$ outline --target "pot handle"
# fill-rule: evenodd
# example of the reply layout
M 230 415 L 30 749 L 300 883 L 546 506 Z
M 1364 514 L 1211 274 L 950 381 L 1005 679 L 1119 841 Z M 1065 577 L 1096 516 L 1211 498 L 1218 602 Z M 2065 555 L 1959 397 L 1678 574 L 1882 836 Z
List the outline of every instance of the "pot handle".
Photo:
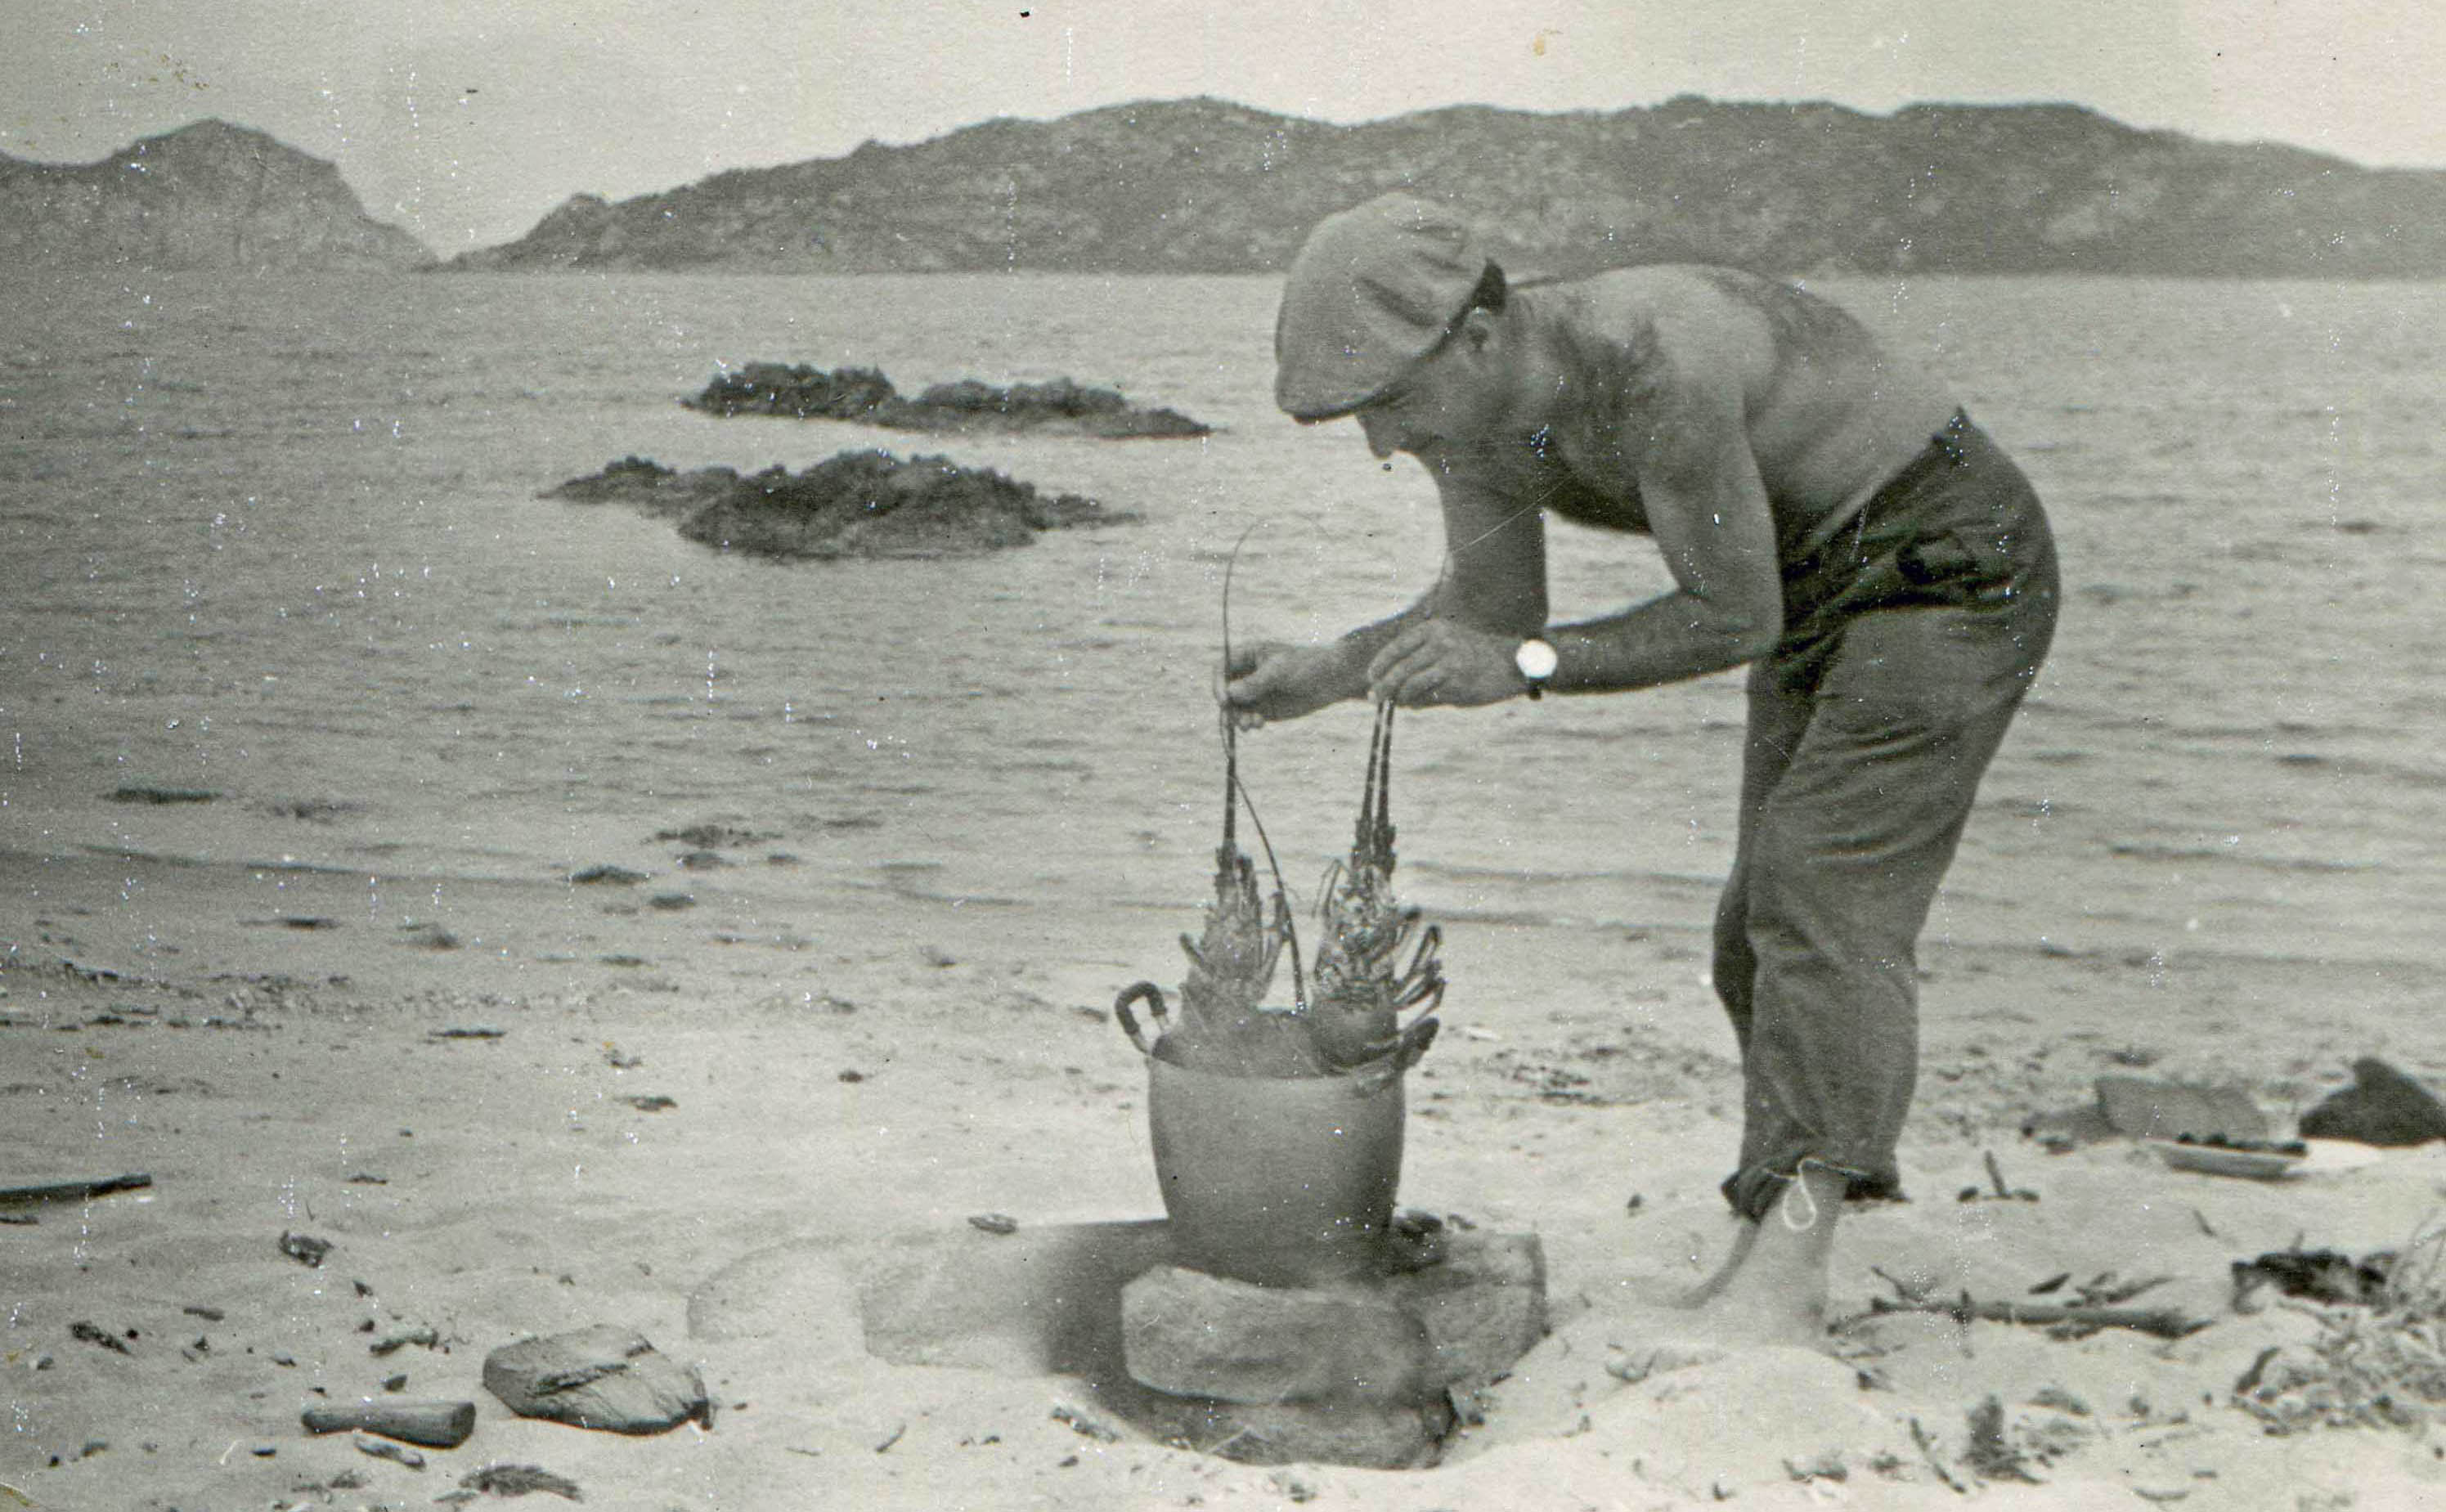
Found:
M 1124 990 L 1117 998 L 1114 1008 L 1115 1014 L 1126 1035 L 1142 1055 L 1153 1056 L 1155 1050 L 1132 1011 L 1132 1005 L 1142 999 L 1147 1001 L 1159 1035 L 1168 1029 L 1168 1011 L 1161 988 L 1150 981 L 1140 981 Z

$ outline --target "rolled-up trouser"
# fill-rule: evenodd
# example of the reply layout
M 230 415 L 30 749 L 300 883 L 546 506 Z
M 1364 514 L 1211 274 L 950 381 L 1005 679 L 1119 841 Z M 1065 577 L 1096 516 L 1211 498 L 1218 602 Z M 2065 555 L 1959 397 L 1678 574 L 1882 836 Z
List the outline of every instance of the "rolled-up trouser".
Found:
M 1760 1218 L 1804 1161 L 1845 1172 L 1853 1197 L 1899 1197 L 1896 1147 L 1916 1080 L 1917 1053 L 1916 942 L 1939 883 L 1953 856 L 1982 776 L 2047 650 L 2057 616 L 2059 576 L 2044 510 L 2018 466 L 1960 414 L 1830 545 L 1785 571 L 1785 636 L 1751 671 L 1736 860 L 1718 913 L 1713 976 L 1742 1051 L 1745 1119 L 1738 1170 L 1722 1188 L 1739 1214 Z

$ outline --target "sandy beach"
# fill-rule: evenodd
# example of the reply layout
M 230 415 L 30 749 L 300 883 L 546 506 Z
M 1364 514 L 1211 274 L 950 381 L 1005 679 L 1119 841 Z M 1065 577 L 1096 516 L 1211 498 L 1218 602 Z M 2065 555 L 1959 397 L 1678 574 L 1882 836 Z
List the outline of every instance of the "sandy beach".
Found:
M 243 917 L 178 874 L 89 860 L 47 869 L 39 928 L 0 974 L 12 1176 L 149 1175 L 144 1189 L 28 1207 L 0 1237 L 9 1309 L 0 1481 L 34 1506 L 180 1508 L 424 1505 L 485 1465 L 536 1465 L 615 1507 L 1389 1506 L 1948 1505 L 2402 1506 L 2425 1504 L 2446 1480 L 2446 1436 L 2365 1428 L 2271 1436 L 2232 1391 L 2266 1349 L 2305 1344 L 2316 1321 L 2289 1305 L 2236 1314 L 2228 1265 L 2306 1238 L 2355 1253 L 2400 1245 L 2446 1189 L 2446 1157 L 2327 1145 L 2282 1182 L 2173 1172 L 2129 1140 L 2049 1154 L 2018 1126 L 2031 1115 L 2083 1105 L 2099 1072 L 2235 1081 L 2282 1118 L 2336 1086 L 2395 986 L 2338 1001 L 2316 972 L 2204 959 L 2163 965 L 2070 954 L 2023 966 L 1972 952 L 1931 952 L 1925 1093 L 1905 1157 L 1915 1200 L 1858 1214 L 1841 1231 L 1836 1309 L 1863 1314 L 1894 1278 L 1936 1295 L 2014 1299 L 2053 1275 L 2170 1277 L 2147 1300 L 2214 1321 L 2179 1341 L 2114 1329 L 2065 1340 L 2036 1328 L 1915 1314 L 1854 1321 L 1817 1353 L 1761 1350 L 1677 1367 L 1668 1320 L 1641 1300 L 1698 1276 L 1732 1231 L 1712 1186 L 1736 1136 L 1728 1034 L 1708 1012 L 1695 938 L 1662 933 L 1564 943 L 1551 928 L 1460 926 L 1446 944 L 1458 999 L 1479 979 L 1510 987 L 1460 1010 L 1415 1079 L 1404 1205 L 1541 1238 L 1554 1327 L 1429 1470 L 1247 1465 L 1144 1440 L 1097 1411 L 1086 1382 L 987 1369 L 890 1365 L 865 1352 L 854 1309 L 825 1302 L 821 1255 L 879 1240 L 997 1241 L 966 1219 L 999 1213 L 1027 1227 L 1160 1215 L 1144 1137 L 1142 1071 L 1106 1011 L 1108 980 L 1045 962 L 1030 942 L 1083 925 L 1057 913 L 882 898 L 783 994 L 732 945 L 628 934 L 630 904 L 574 885 L 503 888 L 473 906 L 505 946 L 583 950 L 586 984 L 501 992 L 498 955 Z M 514 1418 L 479 1385 L 483 1355 L 513 1339 L 606 1321 L 631 1327 L 705 1375 L 715 1423 L 636 1439 Z M 302 1406 L 376 1395 L 399 1374 L 405 1393 L 477 1401 L 476 1436 L 415 1470 L 300 1429 Z M 809 1259 L 761 1273 L 773 1327 L 758 1338 L 695 1337 L 690 1301 L 743 1261 L 777 1253 Z M 121 972 L 79 937 L 135 890 L 182 949 L 181 972 Z M 2228 1046 L 2149 1027 L 2169 995 L 2265 1026 L 2244 1068 Z M 1968 1417 L 1993 1398 L 2021 1479 L 1978 1468 Z M 346 880 L 290 879 L 288 918 L 318 917 Z M 647 968 L 603 966 L 596 933 L 614 916 Z M 2032 1200 L 1986 1201 L 1986 1157 Z M 330 1242 L 319 1267 L 282 1253 L 288 1233 Z

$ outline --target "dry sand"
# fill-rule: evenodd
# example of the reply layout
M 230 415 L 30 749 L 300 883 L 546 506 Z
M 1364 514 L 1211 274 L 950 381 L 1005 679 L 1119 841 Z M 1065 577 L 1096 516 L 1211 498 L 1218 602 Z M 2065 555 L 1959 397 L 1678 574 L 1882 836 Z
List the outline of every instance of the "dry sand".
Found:
M 692 1334 L 690 1297 L 761 1256 L 960 1234 L 988 1211 L 1032 1225 L 1159 1214 L 1144 1132 L 1141 1069 L 1104 1007 L 1129 975 L 1176 972 L 1171 937 L 1191 917 L 1095 917 L 883 895 L 839 901 L 823 942 L 727 941 L 587 887 L 515 887 L 456 899 L 455 950 L 393 931 L 304 928 L 235 913 L 207 871 L 97 859 L 50 863 L 0 976 L 0 1093 L 7 1181 L 148 1172 L 150 1188 L 25 1210 L 40 1221 L 0 1225 L 0 1506 L 205 1509 L 428 1505 L 481 1465 L 533 1464 L 576 1483 L 591 1506 L 654 1508 L 1120 1506 L 1440 1508 L 1858 1505 L 2411 1507 L 2446 1500 L 2446 1434 L 2363 1428 L 2269 1435 L 2231 1391 L 2265 1349 L 2305 1342 L 2317 1325 L 2296 1308 L 2231 1311 L 2229 1264 L 2300 1240 L 2359 1252 L 2400 1244 L 2439 1204 L 2446 1157 L 2330 1148 L 2282 1182 L 2174 1173 L 2128 1142 L 2049 1154 L 2019 1129 L 2031 1113 L 2082 1104 L 2102 1070 L 2240 1080 L 2282 1123 L 2338 1083 L 2374 1024 L 2419 1022 L 2414 987 L 2280 963 L 1932 951 L 1925 961 L 1928 1056 L 1904 1164 L 1915 1200 L 1850 1217 L 1834 1266 L 1837 1311 L 1855 1314 L 1902 1283 L 2008 1300 L 2055 1275 L 2173 1277 L 2140 1299 L 2216 1320 L 2181 1341 L 1907 1315 L 1858 1323 L 1816 1353 L 1758 1350 L 1677 1369 L 1644 1295 L 1700 1276 L 1732 1234 L 1714 1188 L 1738 1134 L 1730 1037 L 1706 992 L 1696 936 L 1466 925 L 1449 932 L 1447 1032 L 1414 1081 L 1404 1204 L 1543 1238 L 1556 1325 L 1433 1470 L 1245 1465 L 1095 1428 L 1105 1424 L 1076 1379 L 878 1362 L 816 1283 L 777 1285 L 762 1337 Z M 484 1354 L 514 1338 L 604 1321 L 629 1325 L 705 1373 L 715 1423 L 635 1439 L 513 1418 L 479 1384 Z M 300 1430 L 301 1406 L 373 1393 L 402 1373 L 406 1395 L 477 1400 L 476 1436 L 414 1470 Z M 299 875 L 283 918 L 347 917 L 355 879 Z M 1969 1413 L 1993 1397 L 2028 1481 L 1971 1454 Z M 1073 961 L 1051 941 L 1138 941 L 1139 968 Z M 1994 1157 L 2032 1201 L 1957 1201 Z M 141 907 L 155 936 L 140 969 L 102 949 Z M 284 1232 L 331 1241 L 319 1268 L 282 1254 Z M 422 1325 L 439 1340 L 374 1355 L 376 1341 Z

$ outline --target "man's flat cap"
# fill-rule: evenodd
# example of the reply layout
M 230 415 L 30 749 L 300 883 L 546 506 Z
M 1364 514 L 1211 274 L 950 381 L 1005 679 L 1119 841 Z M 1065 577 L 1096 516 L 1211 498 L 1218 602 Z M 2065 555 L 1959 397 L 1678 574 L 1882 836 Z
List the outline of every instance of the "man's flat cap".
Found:
M 1386 388 L 1409 366 L 1437 348 L 1465 313 L 1490 266 L 1468 226 L 1447 208 L 1396 192 L 1329 216 L 1315 228 L 1293 260 L 1287 279 L 1275 332 L 1277 363 L 1276 400 L 1281 409 L 1305 422 L 1348 414 Z

